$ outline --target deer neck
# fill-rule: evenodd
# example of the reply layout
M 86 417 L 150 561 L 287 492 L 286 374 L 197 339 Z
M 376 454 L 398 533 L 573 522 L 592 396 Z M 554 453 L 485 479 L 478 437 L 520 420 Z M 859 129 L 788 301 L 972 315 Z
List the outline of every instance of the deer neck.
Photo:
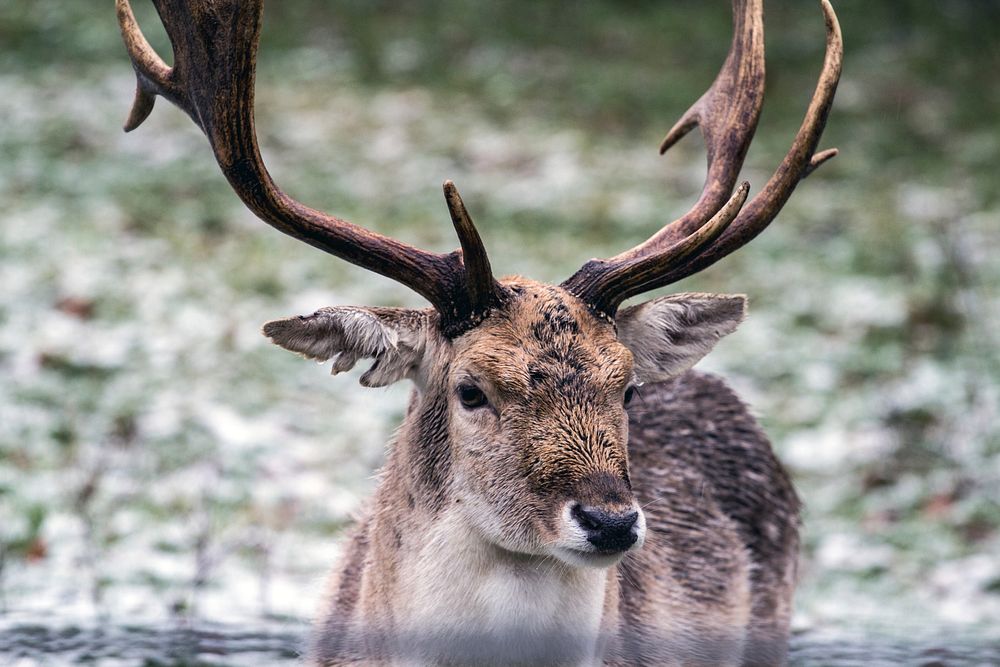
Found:
M 414 398 L 387 464 L 377 496 L 372 533 L 371 583 L 378 582 L 378 589 L 369 586 L 365 620 L 390 628 L 393 633 L 420 641 L 430 637 L 478 643 L 495 641 L 524 650 L 534 650 L 531 641 L 551 650 L 553 640 L 571 642 L 572 653 L 580 659 L 572 664 L 592 664 L 600 635 L 609 629 L 607 612 L 617 598 L 616 570 L 574 567 L 550 557 L 514 553 L 490 542 L 473 527 L 455 490 L 446 425 L 432 423 L 434 417 L 447 418 L 433 403 L 417 411 Z

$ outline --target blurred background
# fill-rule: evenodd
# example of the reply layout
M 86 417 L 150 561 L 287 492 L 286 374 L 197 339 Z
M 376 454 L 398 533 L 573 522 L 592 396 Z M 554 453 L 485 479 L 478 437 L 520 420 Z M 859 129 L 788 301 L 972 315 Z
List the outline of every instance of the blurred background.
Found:
M 136 133 L 121 133 L 135 84 L 109 1 L 4 0 L 0 12 L 0 624 L 234 622 L 306 628 L 344 529 L 370 492 L 388 440 L 401 419 L 408 387 L 370 390 L 271 346 L 257 332 L 262 321 L 336 304 L 424 305 L 409 291 L 274 232 L 245 211 L 218 171 L 206 141 L 186 116 L 163 101 Z M 987 636 L 1000 630 L 1000 267 L 1000 120 L 1000 2 L 979 0 L 836 2 L 845 38 L 845 71 L 821 148 L 837 146 L 842 154 L 802 184 L 773 226 L 746 249 L 675 288 L 750 294 L 751 318 L 701 365 L 726 377 L 758 413 L 805 501 L 803 561 L 795 624 L 799 630 Z M 285 190 L 309 204 L 422 247 L 444 251 L 455 245 L 439 185 L 455 178 L 487 243 L 496 272 L 559 282 L 590 257 L 617 254 L 689 208 L 704 179 L 704 148 L 694 134 L 662 158 L 656 152 L 663 133 L 711 82 L 727 51 L 731 28 L 728 2 L 593 0 L 580 3 L 436 0 L 408 1 L 269 2 L 258 66 L 258 129 L 268 167 Z M 766 2 L 768 81 L 763 118 L 743 174 L 757 189 L 777 166 L 800 122 L 823 58 L 823 21 L 817 2 Z M 145 32 L 163 55 L 170 50 L 149 2 L 133 2 Z

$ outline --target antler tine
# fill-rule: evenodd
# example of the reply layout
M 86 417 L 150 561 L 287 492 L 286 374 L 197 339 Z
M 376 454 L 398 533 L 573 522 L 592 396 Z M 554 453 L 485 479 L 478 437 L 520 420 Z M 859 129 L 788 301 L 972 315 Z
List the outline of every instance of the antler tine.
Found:
M 468 270 L 461 251 L 443 254 L 427 252 L 308 207 L 291 198 L 277 187 L 263 163 L 256 137 L 253 112 L 255 64 L 260 31 L 263 0 L 153 0 L 174 50 L 175 67 L 168 67 L 144 38 L 127 0 L 115 0 L 123 38 L 137 76 L 137 95 L 124 129 L 133 130 L 150 114 L 156 94 L 163 96 L 186 112 L 206 134 L 220 167 L 235 192 L 256 215 L 280 231 L 352 263 L 398 281 L 425 297 L 440 313 L 442 331 L 449 336 L 458 335 L 480 320 L 502 297 L 504 290 L 489 272 L 489 264 L 479 236 L 467 214 L 456 227 L 469 264 Z M 461 202 L 452 184 L 453 199 Z
M 665 269 L 682 263 L 689 259 L 696 258 L 708 248 L 727 231 L 736 219 L 747 198 L 750 186 L 749 182 L 744 181 L 728 201 L 712 218 L 693 233 L 680 239 L 664 250 L 645 257 L 638 261 L 624 266 L 627 273 L 627 282 L 629 289 L 621 299 L 648 291 L 661 285 L 661 281 Z M 601 313 L 611 315 L 602 308 Z M 616 309 L 620 302 L 615 304 Z
M 669 131 L 660 147 L 662 153 L 697 125 L 704 135 L 708 156 L 708 172 L 703 190 L 693 209 L 642 244 L 609 260 L 591 260 L 562 285 L 588 303 L 595 311 L 611 316 L 624 299 L 677 281 L 705 268 L 750 241 L 770 223 L 790 196 L 799 181 L 838 153 L 835 148 L 814 154 L 831 107 L 841 69 L 842 41 L 836 16 L 828 0 L 821 0 L 827 27 L 826 55 L 820 79 L 804 120 L 790 151 L 761 192 L 710 242 L 698 245 L 698 250 L 682 257 L 671 252 L 684 238 L 696 234 L 710 213 L 733 187 L 753 136 L 761 108 L 764 82 L 763 20 L 760 0 L 734 0 L 734 38 L 727 60 L 712 86 Z
M 681 117 L 669 131 L 660 146 L 661 155 L 694 128 L 700 127 L 707 150 L 707 171 L 704 185 L 698 200 L 685 215 L 667 225 L 645 242 L 610 259 L 589 261 L 562 285 L 579 296 L 599 312 L 612 316 L 621 302 L 628 297 L 655 287 L 656 275 L 661 274 L 674 262 L 683 261 L 673 253 L 677 244 L 696 232 L 724 207 L 728 210 L 734 198 L 731 194 L 754 134 L 761 110 L 764 90 L 764 46 L 762 0 L 733 0 L 733 37 L 727 57 L 712 85 Z
M 717 241 L 700 254 L 675 267 L 664 276 L 662 285 L 672 283 L 698 272 L 747 244 L 767 227 L 790 197 L 798 183 L 820 166 L 838 154 L 836 147 L 815 153 L 831 108 L 842 69 L 843 51 L 842 35 L 837 17 L 829 0 L 821 0 L 826 26 L 826 47 L 823 66 L 813 95 L 801 125 L 789 151 L 765 186 L 746 206 L 735 221 Z
M 150 114 L 154 106 L 156 94 L 175 97 L 175 103 L 182 107 L 184 101 L 171 80 L 172 70 L 159 56 L 148 42 L 138 25 L 128 0 L 116 0 L 116 10 L 123 39 L 137 76 L 137 85 L 132 108 L 123 128 L 128 132 L 139 126 Z
M 467 292 L 472 303 L 495 303 L 503 300 L 503 293 L 498 291 L 484 244 L 467 211 L 464 203 L 454 183 L 447 179 L 442 186 L 451 218 L 461 244 L 463 261 L 467 278 Z M 477 315 L 485 314 L 480 311 Z

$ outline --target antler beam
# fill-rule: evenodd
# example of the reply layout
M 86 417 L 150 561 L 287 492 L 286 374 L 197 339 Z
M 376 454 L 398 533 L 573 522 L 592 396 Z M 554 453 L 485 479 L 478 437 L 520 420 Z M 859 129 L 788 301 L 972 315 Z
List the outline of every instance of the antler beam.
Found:
M 254 123 L 254 78 L 263 0 L 153 0 L 172 45 L 175 65 L 170 68 L 154 51 L 139 28 L 128 0 L 115 0 L 122 35 L 137 76 L 137 92 L 124 130 L 131 131 L 140 125 L 151 112 L 158 94 L 185 111 L 207 136 L 220 167 L 235 192 L 256 215 L 280 231 L 359 266 L 398 281 L 425 297 L 440 313 L 442 330 L 449 336 L 458 335 L 480 321 L 490 309 L 504 298 L 504 288 L 493 278 L 483 244 L 452 183 L 445 183 L 445 193 L 463 250 L 445 254 L 427 252 L 301 204 L 277 187 L 264 165 L 257 142 Z

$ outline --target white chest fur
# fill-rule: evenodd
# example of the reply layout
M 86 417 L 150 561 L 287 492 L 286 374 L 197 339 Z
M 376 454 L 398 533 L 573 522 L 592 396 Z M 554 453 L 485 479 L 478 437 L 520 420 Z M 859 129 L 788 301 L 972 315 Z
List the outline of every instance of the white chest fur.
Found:
M 430 642 L 432 653 L 456 651 L 467 659 L 510 658 L 531 656 L 574 655 L 571 665 L 593 664 L 603 611 L 607 570 L 573 567 L 553 559 L 518 555 L 488 544 L 455 517 L 445 517 L 434 526 L 418 553 L 409 558 L 399 573 L 397 607 L 394 615 L 397 628 L 421 642 Z

